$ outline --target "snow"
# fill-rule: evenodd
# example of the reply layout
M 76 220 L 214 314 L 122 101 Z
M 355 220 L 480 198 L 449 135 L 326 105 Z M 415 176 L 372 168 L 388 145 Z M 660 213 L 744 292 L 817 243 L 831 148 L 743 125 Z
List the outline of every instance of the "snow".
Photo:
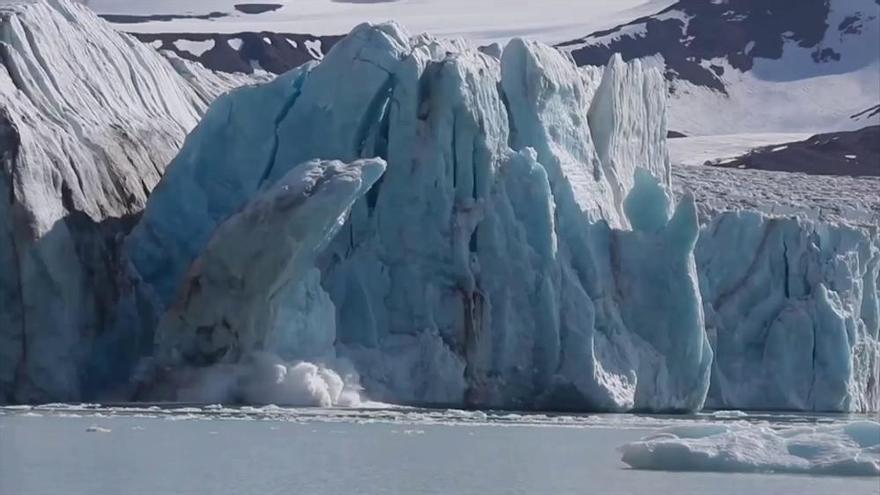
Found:
M 767 426 L 744 423 L 729 425 L 691 425 L 668 427 L 643 440 L 627 444 L 621 448 L 623 462 L 634 468 L 673 471 L 690 471 L 788 473 L 841 476 L 880 476 L 880 423 L 869 421 L 855 421 L 842 425 L 824 425 L 776 429 Z
M 337 35 L 346 33 L 362 22 L 378 23 L 393 20 L 407 26 L 414 32 L 427 32 L 437 36 L 466 38 L 477 44 L 487 44 L 497 41 L 504 42 L 515 37 L 525 36 L 547 42 L 560 42 L 581 37 L 588 33 L 612 27 L 642 16 L 652 14 L 674 4 L 673 0 L 596 0 L 586 4 L 577 0 L 546 0 L 539 3 L 522 3 L 513 8 L 504 0 L 407 0 L 368 2 L 343 2 L 332 0 L 299 0 L 295 2 L 279 1 L 281 9 L 256 15 L 244 15 L 234 11 L 233 4 L 242 2 L 229 0 L 188 0 L 182 1 L 162 0 L 146 2 L 134 0 L 89 0 L 88 5 L 98 13 L 142 15 L 161 14 L 204 14 L 220 11 L 231 15 L 208 20 L 180 19 L 120 25 L 124 30 L 142 32 L 208 32 L 235 33 L 245 31 L 261 31 L 295 33 L 310 33 L 314 35 Z
M 756 58 L 752 69 L 744 73 L 734 68 L 725 60 L 712 60 L 713 64 L 724 68 L 723 80 L 728 94 L 722 93 L 681 80 L 675 81 L 670 106 L 670 127 L 690 136 L 749 133 L 816 133 L 855 129 L 880 123 L 880 117 L 860 122 L 850 117 L 880 102 L 880 87 L 877 83 L 880 72 L 880 44 L 875 42 L 880 36 L 880 18 L 877 14 L 877 4 L 872 0 L 834 0 L 829 3 L 828 31 L 818 48 L 831 50 L 840 55 L 840 60 L 816 62 L 813 57 L 817 48 L 802 48 L 797 40 L 785 39 L 782 57 L 778 59 Z M 856 35 L 841 34 L 837 28 L 845 18 L 858 13 L 863 14 L 861 34 Z
M 809 138 L 812 134 L 798 133 L 742 133 L 744 134 L 693 136 L 670 139 L 668 143 L 671 161 L 675 165 L 686 165 L 701 166 L 708 162 L 717 162 L 722 163 L 726 160 L 736 158 L 746 154 L 750 151 L 761 147 L 775 145 L 779 143 L 803 141 Z
M 304 42 L 307 49 L 310 54 L 314 59 L 319 60 L 323 58 L 322 45 L 322 41 L 317 39 L 315 40 L 307 40 Z
M 174 46 L 181 51 L 187 52 L 197 57 L 201 56 L 206 52 L 214 48 L 215 42 L 213 39 L 198 41 L 181 39 L 174 41 Z
M 725 71 L 725 78 L 736 78 L 734 82 L 727 84 L 727 95 L 681 80 L 675 82 L 675 88 L 670 107 L 670 127 L 689 136 L 701 136 L 760 133 L 817 133 L 861 128 L 872 123 L 854 121 L 850 116 L 876 104 L 880 99 L 880 87 L 876 83 L 880 65 L 878 61 L 844 74 L 817 75 L 801 79 L 787 80 L 770 80 L 762 78 L 753 71 L 740 73 L 725 62 L 721 63 Z M 835 91 L 828 91 L 828 87 L 834 87 Z

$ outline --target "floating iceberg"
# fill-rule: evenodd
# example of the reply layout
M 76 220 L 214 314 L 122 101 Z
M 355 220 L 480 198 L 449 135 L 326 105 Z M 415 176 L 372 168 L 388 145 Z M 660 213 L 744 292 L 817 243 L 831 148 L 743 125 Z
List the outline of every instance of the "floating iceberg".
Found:
M 621 448 L 623 462 L 636 469 L 676 471 L 689 471 L 791 473 L 844 476 L 880 476 L 880 423 L 869 421 L 856 421 L 843 425 L 825 425 L 779 429 L 742 422 L 733 425 L 711 424 L 668 427 L 640 441 L 629 443 Z

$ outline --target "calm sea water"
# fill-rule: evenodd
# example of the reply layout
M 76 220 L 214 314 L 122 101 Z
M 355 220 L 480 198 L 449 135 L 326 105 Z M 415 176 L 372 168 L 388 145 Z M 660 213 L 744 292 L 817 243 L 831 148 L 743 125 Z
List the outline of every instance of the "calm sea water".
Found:
M 797 476 L 770 474 L 673 473 L 630 470 L 620 461 L 619 445 L 647 436 L 663 419 L 620 416 L 579 418 L 575 417 L 479 416 L 462 412 L 385 412 L 279 411 L 274 412 L 184 409 L 172 413 L 154 408 L 134 411 L 97 408 L 73 411 L 63 410 L 0 410 L 0 495 L 97 495 L 352 494 L 481 494 L 684 494 L 877 495 L 880 491 L 879 479 Z

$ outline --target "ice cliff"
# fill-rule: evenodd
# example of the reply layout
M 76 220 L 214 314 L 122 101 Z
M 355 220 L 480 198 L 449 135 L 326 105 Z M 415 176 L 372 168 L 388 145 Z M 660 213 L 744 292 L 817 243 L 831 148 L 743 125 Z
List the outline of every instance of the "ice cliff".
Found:
M 687 193 L 674 200 L 666 144 L 666 90 L 658 70 L 614 57 L 604 70 L 578 70 L 568 57 L 544 45 L 514 39 L 498 53 L 483 53 L 464 42 L 409 35 L 394 24 L 359 26 L 319 62 L 218 97 L 202 115 L 208 101 L 234 83 L 190 64 L 165 58 L 108 29 L 82 8 L 55 1 L 4 6 L 3 59 L 7 73 L 43 71 L 3 87 L 2 175 L 0 305 L 0 401 L 77 400 L 110 395 L 130 399 L 329 405 L 356 404 L 359 388 L 375 400 L 432 405 L 620 411 L 692 411 L 709 406 L 843 411 L 880 409 L 877 293 L 880 245 L 876 226 L 849 226 L 736 211 L 708 211 Z M 73 64 L 85 64 L 36 30 L 57 24 L 73 42 L 96 47 L 94 72 Z M 62 74 L 66 85 L 82 84 L 80 92 L 57 89 Z M 117 128 L 131 139 L 98 137 Z M 9 36 L 17 25 L 31 35 Z M 35 113 L 18 107 L 39 104 Z
M 725 408 L 836 411 L 875 411 L 880 409 L 880 339 L 880 303 L 878 293 L 880 274 L 880 243 L 877 226 L 832 225 L 794 218 L 770 218 L 755 212 L 720 213 L 705 226 L 696 250 L 708 332 L 716 353 L 708 406 Z
M 114 244 L 131 227 L 168 163 L 216 94 L 242 83 L 238 77 L 216 75 L 178 60 L 177 67 L 135 39 L 119 34 L 81 5 L 55 0 L 42 2 L 20 1 L 0 3 L 0 201 L 0 401 L 79 400 L 85 381 L 103 381 L 115 374 L 124 376 L 147 342 L 141 341 L 139 308 L 117 305 L 117 293 L 134 290 L 121 272 Z
M 693 251 L 699 229 L 693 201 L 682 201 L 673 215 L 667 192 L 669 167 L 666 155 L 663 81 L 659 73 L 615 59 L 603 74 L 584 74 L 561 54 L 545 46 L 514 40 L 497 59 L 462 44 L 409 36 L 394 24 L 358 27 L 320 63 L 287 74 L 269 84 L 232 93 L 217 101 L 174 161 L 126 243 L 127 253 L 141 277 L 175 316 L 174 324 L 158 326 L 158 365 L 227 366 L 254 352 L 281 352 L 261 336 L 279 325 L 220 318 L 212 304 L 191 303 L 190 290 L 177 291 L 191 266 L 203 267 L 202 253 L 218 244 L 246 253 L 255 236 L 226 233 L 229 218 L 309 159 L 352 161 L 377 155 L 388 162 L 384 175 L 352 205 L 344 225 L 315 260 L 322 284 L 297 294 L 332 303 L 336 317 L 281 329 L 281 341 L 324 342 L 324 351 L 310 354 L 340 356 L 353 363 L 370 398 L 399 402 L 504 407 L 536 407 L 618 410 L 692 410 L 700 408 L 707 393 L 712 352 L 705 333 Z M 310 321 L 289 309 L 302 306 L 285 286 L 307 282 L 303 270 L 287 271 L 296 251 L 279 246 L 289 256 L 249 265 L 280 277 L 259 287 L 260 319 L 270 298 L 288 321 Z M 234 315 L 252 314 L 251 295 L 216 299 Z M 198 353 L 178 339 L 197 334 Z M 233 278 L 245 286 L 254 274 Z

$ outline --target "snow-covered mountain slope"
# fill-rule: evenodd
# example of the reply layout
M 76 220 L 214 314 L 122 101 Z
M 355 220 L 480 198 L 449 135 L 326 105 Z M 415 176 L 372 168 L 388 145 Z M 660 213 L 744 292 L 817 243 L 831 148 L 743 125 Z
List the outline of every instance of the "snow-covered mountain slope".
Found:
M 812 174 L 866 176 L 880 176 L 880 126 L 871 126 L 855 131 L 828 133 L 812 136 L 807 139 L 761 147 L 734 157 L 711 163 L 720 167 L 803 172 Z
M 718 163 L 734 159 L 761 147 L 776 147 L 782 143 L 786 143 L 805 140 L 812 136 L 808 133 L 742 133 L 727 135 L 684 136 L 675 137 L 669 140 L 670 159 L 674 165 L 698 166 L 713 163 Z
M 247 32 L 232 33 L 133 33 L 138 39 L 163 52 L 171 52 L 183 59 L 197 62 L 214 71 L 248 73 L 264 71 L 274 74 L 280 74 L 313 60 L 320 60 L 324 55 L 342 36 L 318 36 L 307 34 L 283 34 L 268 32 Z M 125 29 L 125 25 L 117 27 Z
M 561 44 L 581 65 L 603 65 L 612 53 L 621 53 L 625 58 L 652 57 L 658 65 L 665 64 L 667 77 L 671 83 L 670 128 L 691 135 L 767 132 L 817 132 L 858 128 L 878 122 L 879 117 L 853 117 L 880 103 L 880 5 L 874 0 L 726 0 L 720 1 L 682 0 L 656 14 L 635 20 L 624 25 Z
M 603 29 L 652 12 L 669 5 L 671 0 L 592 1 L 588 5 L 572 0 L 555 0 L 538 5 L 522 4 L 513 9 L 495 0 L 483 0 L 463 2 L 398 0 L 369 2 L 357 1 L 311 0 L 305 2 L 253 3 L 190 0 L 179 2 L 140 2 L 129 0 L 90 0 L 85 3 L 122 31 L 132 32 L 138 38 L 161 50 L 169 50 L 186 59 L 198 61 L 212 70 L 250 72 L 259 68 L 277 75 L 310 60 L 319 60 L 344 33 L 363 21 L 380 22 L 394 20 L 417 30 L 444 36 L 461 36 L 480 44 L 506 41 L 515 36 L 526 36 L 551 42 L 562 41 L 591 30 Z M 572 12 L 581 14 L 571 18 Z
M 239 77 L 216 75 L 180 60 L 171 62 L 130 36 L 120 34 L 83 7 L 63 0 L 17 1 L 0 3 L 0 158 L 0 373 L 0 398 L 22 400 L 77 400 L 84 372 L 91 360 L 93 340 L 117 323 L 135 330 L 133 321 L 113 321 L 115 317 L 136 319 L 130 308 L 113 307 L 113 293 L 132 289 L 114 273 L 118 263 L 112 248 L 118 237 L 130 228 L 178 147 L 217 94 L 243 82 Z
M 292 3 L 281 2 L 250 9 L 243 4 L 189 0 L 185 2 L 136 2 L 129 0 L 90 0 L 89 5 L 115 23 L 120 30 L 136 32 L 140 39 L 216 70 L 250 72 L 256 68 L 278 73 L 323 55 L 342 34 L 361 21 L 396 20 L 416 30 L 447 36 L 463 36 L 480 45 L 521 36 L 557 43 L 581 65 L 605 66 L 612 53 L 619 52 L 627 59 L 647 57 L 666 71 L 671 87 L 670 128 L 691 135 L 725 135 L 745 133 L 813 133 L 855 129 L 880 123 L 880 82 L 880 7 L 875 0 L 735 0 L 713 1 L 701 0 L 626 2 L 556 0 L 512 7 L 485 0 L 459 7 L 438 1 L 340 2 L 325 0 Z
M 362 22 L 384 22 L 392 20 L 408 26 L 413 32 L 425 32 L 444 37 L 463 37 L 479 45 L 506 40 L 519 36 L 555 43 L 627 22 L 634 18 L 650 14 L 672 4 L 673 0 L 547 0 L 540 2 L 521 2 L 514 7 L 505 0 L 390 0 L 386 1 L 330 0 L 274 0 L 259 3 L 267 8 L 247 8 L 248 2 L 241 0 L 83 0 L 89 7 L 99 14 L 117 16 L 108 18 L 126 31 L 150 33 L 236 33 L 245 31 L 326 35 L 343 35 Z

